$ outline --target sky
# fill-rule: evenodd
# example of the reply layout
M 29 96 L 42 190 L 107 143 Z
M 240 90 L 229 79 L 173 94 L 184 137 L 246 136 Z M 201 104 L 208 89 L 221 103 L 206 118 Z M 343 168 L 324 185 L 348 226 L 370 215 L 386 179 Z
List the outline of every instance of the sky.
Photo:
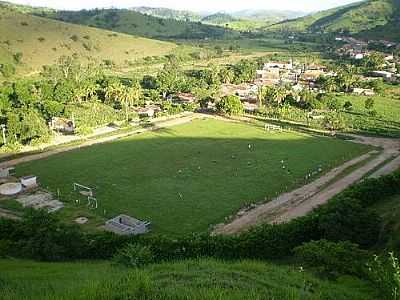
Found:
M 228 12 L 246 9 L 264 9 L 285 10 L 311 12 L 330 8 L 354 2 L 357 2 L 353 0 L 266 0 L 180 0 L 7 0 L 10 2 L 35 6 L 43 6 L 58 9 L 63 9 L 72 10 L 110 7 L 125 8 L 137 6 L 162 7 L 184 10 L 216 12 L 214 11 L 226 11 Z

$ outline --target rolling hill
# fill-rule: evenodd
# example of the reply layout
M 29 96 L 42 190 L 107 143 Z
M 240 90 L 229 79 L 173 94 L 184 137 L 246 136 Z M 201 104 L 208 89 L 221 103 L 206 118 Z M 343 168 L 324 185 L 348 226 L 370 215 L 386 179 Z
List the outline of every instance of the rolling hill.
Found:
M 125 9 L 93 9 L 95 10 L 69 11 L 59 11 L 47 13 L 40 15 L 50 18 L 66 22 L 78 24 L 105 29 L 132 35 L 155 38 L 192 39 L 219 38 L 223 38 L 227 36 L 231 36 L 233 32 L 217 26 L 208 25 L 197 22 L 191 22 L 172 19 L 160 18 L 143 14 L 133 10 Z
M 267 10 L 258 10 L 246 9 L 248 10 L 243 10 L 232 13 L 233 17 L 242 19 L 246 20 L 274 22 L 279 22 L 285 20 L 297 18 L 307 14 L 303 12 L 293 11 Z
M 153 8 L 155 7 L 149 7 L 141 6 L 139 7 L 135 7 L 131 8 L 131 10 L 147 15 L 155 17 L 167 19 L 171 19 L 183 21 L 192 21 L 196 22 L 201 20 L 202 16 L 198 13 L 185 10 L 177 10 L 166 8 L 159 7 Z
M 53 64 L 62 56 L 74 56 L 84 61 L 91 59 L 99 61 L 110 60 L 117 64 L 147 56 L 156 56 L 168 54 L 177 47 L 175 44 L 117 33 L 109 31 L 52 20 L 18 12 L 13 9 L 0 5 L 0 64 L 9 63 L 14 63 L 18 70 L 29 72 L 40 70 L 43 65 Z
M 317 33 L 320 32 L 335 32 L 355 34 L 365 37 L 369 37 L 374 36 L 380 38 L 388 38 L 398 40 L 400 37 L 400 31 L 397 29 L 400 24 L 400 0 L 368 0 L 320 12 L 292 20 L 284 21 L 264 28 L 269 31 L 311 32 Z
M 216 14 L 209 15 L 203 18 L 201 21 L 205 23 L 221 25 L 221 24 L 225 24 L 231 22 L 233 22 L 239 20 L 235 18 L 229 14 L 225 13 L 214 13 Z

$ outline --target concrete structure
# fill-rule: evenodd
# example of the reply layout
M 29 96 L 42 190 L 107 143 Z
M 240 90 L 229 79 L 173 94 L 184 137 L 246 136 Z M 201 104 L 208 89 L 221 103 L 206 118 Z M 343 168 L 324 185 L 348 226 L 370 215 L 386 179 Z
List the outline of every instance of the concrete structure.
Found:
M 359 95 L 370 96 L 374 96 L 375 94 L 375 92 L 371 89 L 355 88 L 353 88 L 353 93 Z
M 159 106 L 153 105 L 149 105 L 144 108 L 139 108 L 138 107 L 137 112 L 140 117 L 146 117 L 153 118 L 156 114 L 157 113 L 161 111 L 161 109 Z
M 27 176 L 21 177 L 20 181 L 22 185 L 26 188 L 33 188 L 37 187 L 37 177 L 33 175 L 29 176 Z
M 374 77 L 379 77 L 384 79 L 385 80 L 390 81 L 394 76 L 394 74 L 390 72 L 386 71 L 374 71 L 370 74 Z
M 14 172 L 15 168 L 11 167 L 12 168 L 8 168 L 0 169 L 0 178 L 4 178 L 14 175 Z
M 105 224 L 105 229 L 120 235 L 136 235 L 143 234 L 149 232 L 149 227 L 151 223 L 147 222 L 141 221 L 132 217 L 123 214 L 109 220 Z
M 73 120 L 65 119 L 66 118 L 53 117 L 50 122 L 49 125 L 50 128 L 55 131 L 65 133 L 74 133 L 75 129 L 75 125 Z
M 196 99 L 194 95 L 190 93 L 177 93 L 176 95 L 177 101 L 183 103 L 195 103 L 196 101 Z
M 15 200 L 18 202 L 24 207 L 30 207 L 34 209 L 46 209 L 49 213 L 57 211 L 63 208 L 65 206 L 64 205 L 61 201 L 53 199 L 53 197 L 50 193 L 41 191 L 40 191 L 35 192 L 35 193 L 27 195 L 21 195 Z
M 21 183 L 9 182 L 10 183 L 5 183 L 1 185 L 0 186 L 0 194 L 6 196 L 12 196 L 17 194 L 21 192 L 22 191 L 22 187 Z

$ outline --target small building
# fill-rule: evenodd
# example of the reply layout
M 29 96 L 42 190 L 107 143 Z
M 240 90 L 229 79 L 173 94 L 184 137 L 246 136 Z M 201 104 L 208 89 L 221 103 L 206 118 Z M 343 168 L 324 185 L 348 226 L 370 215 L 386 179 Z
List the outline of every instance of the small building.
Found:
M 161 111 L 161 109 L 159 106 L 153 105 L 147 105 L 149 106 L 139 108 L 136 110 L 140 118 L 141 117 L 146 117 L 153 118 L 156 114 L 157 113 Z
M 105 229 L 120 235 L 135 235 L 144 234 L 150 231 L 150 227 L 151 223 L 149 222 L 141 221 L 127 215 L 122 214 L 109 220 L 105 223 Z
M 245 112 L 251 113 L 256 112 L 259 108 L 258 104 L 252 103 L 245 101 L 246 102 L 242 102 L 244 110 L 245 110 Z
M 15 173 L 14 174 L 15 168 L 13 167 L 9 167 L 11 168 L 0 168 L 0 178 L 4 178 L 9 177 L 14 175 Z
M 353 57 L 354 57 L 354 59 L 358 60 L 362 60 L 364 58 L 364 54 L 362 53 L 355 53 Z
M 23 187 L 28 189 L 37 187 L 37 177 L 33 175 L 29 175 L 31 176 L 25 176 L 20 178 L 20 181 Z
M 63 133 L 74 133 L 75 129 L 75 122 L 72 120 L 71 120 L 64 118 L 57 117 L 53 117 L 50 122 L 49 125 L 50 128 L 55 131 Z
M 386 60 L 384 61 L 393 61 L 394 60 L 394 56 L 392 55 L 386 55 L 384 59 Z
M 354 93 L 354 94 L 366 96 L 374 96 L 375 94 L 375 92 L 371 89 L 355 88 L 354 87 L 352 92 Z
M 291 59 L 291 61 L 287 63 L 288 62 L 269 62 L 264 64 L 264 68 L 262 69 L 266 70 L 273 69 L 273 68 L 280 69 L 284 69 L 289 70 L 293 69 L 293 62 Z
M 392 78 L 393 74 L 393 73 L 386 71 L 374 71 L 370 74 L 374 77 L 378 77 L 383 78 L 386 80 L 390 80 Z
M 316 81 L 320 76 L 325 75 L 325 72 L 321 70 L 306 70 L 301 76 L 303 80 L 310 81 Z
M 177 100 L 182 103 L 195 103 L 196 101 L 196 99 L 194 95 L 190 93 L 177 93 L 176 96 Z

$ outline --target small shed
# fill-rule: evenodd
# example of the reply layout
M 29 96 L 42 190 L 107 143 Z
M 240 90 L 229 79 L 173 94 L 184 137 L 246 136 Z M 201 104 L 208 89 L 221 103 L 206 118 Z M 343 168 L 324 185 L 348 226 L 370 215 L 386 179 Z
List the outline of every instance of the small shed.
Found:
M 9 168 L 1 168 L 0 171 L 0 178 L 4 178 L 14 175 L 14 172 L 15 168 L 11 167 Z
M 151 224 L 150 222 L 142 221 L 127 215 L 122 214 L 109 220 L 105 223 L 105 229 L 120 235 L 135 235 L 144 234 L 149 232 L 149 228 Z
M 370 96 L 374 96 L 375 94 L 373 90 L 371 89 L 355 88 L 353 88 L 353 93 L 359 95 Z
M 137 109 L 137 114 L 138 112 L 139 117 L 146 117 L 153 118 L 156 114 L 157 113 L 161 111 L 161 109 L 159 106 L 153 105 L 149 105 L 143 108 L 143 107 Z
M 67 133 L 74 133 L 75 129 L 75 125 L 73 120 L 70 120 L 65 118 L 53 117 L 50 122 L 49 125 L 51 129 L 58 132 Z
M 20 181 L 22 185 L 26 188 L 33 188 L 37 187 L 37 177 L 33 175 L 29 175 L 31 176 L 25 176 L 20 178 Z
M 177 100 L 182 103 L 195 103 L 196 101 L 196 99 L 194 95 L 190 93 L 177 93 L 176 96 Z

